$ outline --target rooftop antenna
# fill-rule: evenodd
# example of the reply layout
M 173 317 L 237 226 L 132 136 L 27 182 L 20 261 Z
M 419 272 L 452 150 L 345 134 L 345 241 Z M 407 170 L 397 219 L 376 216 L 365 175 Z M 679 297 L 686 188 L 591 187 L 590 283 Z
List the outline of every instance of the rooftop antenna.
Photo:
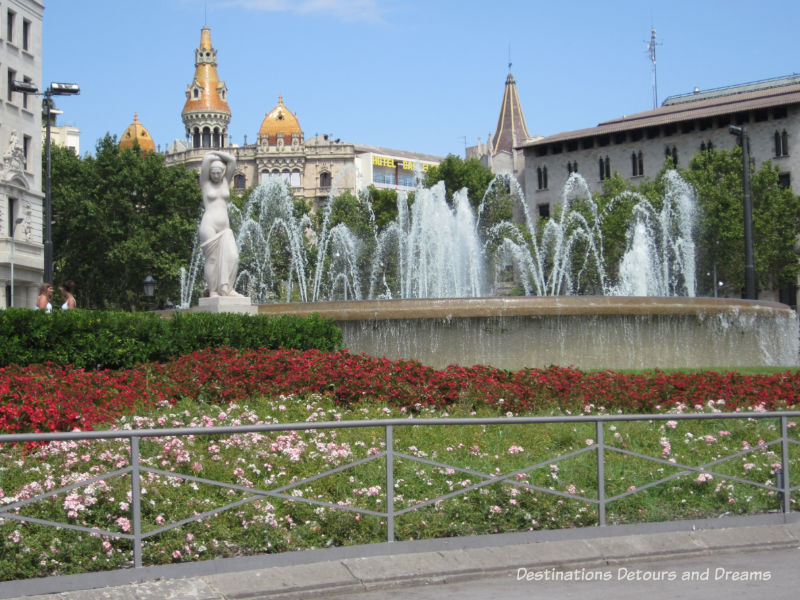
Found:
M 662 44 L 656 42 L 656 32 L 655 28 L 651 26 L 651 36 L 650 41 L 647 47 L 649 57 L 652 63 L 652 75 L 653 97 L 653 109 L 657 109 L 658 105 L 657 80 L 656 51 L 656 46 Z
M 204 2 L 204 26 L 207 26 L 207 2 L 208 1 Z

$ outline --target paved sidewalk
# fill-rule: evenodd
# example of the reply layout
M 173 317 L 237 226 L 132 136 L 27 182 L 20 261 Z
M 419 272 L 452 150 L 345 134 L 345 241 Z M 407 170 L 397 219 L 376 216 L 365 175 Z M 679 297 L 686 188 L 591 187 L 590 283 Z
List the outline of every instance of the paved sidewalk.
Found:
M 634 561 L 706 556 L 717 553 L 800 548 L 800 515 L 792 513 L 785 523 L 782 515 L 622 526 L 379 544 L 223 560 L 93 574 L 0 583 L 0 598 L 36 600 L 222 600 L 257 598 L 274 600 L 338 594 L 350 594 L 384 588 L 471 580 L 513 573 L 523 567 L 529 570 L 588 568 Z

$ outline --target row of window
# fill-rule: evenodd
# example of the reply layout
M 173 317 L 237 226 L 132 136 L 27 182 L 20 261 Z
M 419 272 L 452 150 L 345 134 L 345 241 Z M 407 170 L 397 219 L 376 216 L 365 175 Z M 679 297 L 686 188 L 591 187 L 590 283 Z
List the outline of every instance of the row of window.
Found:
M 28 51 L 30 46 L 31 22 L 27 19 L 23 18 L 22 21 L 21 40 L 18 39 L 17 22 L 17 14 L 12 10 L 8 8 L 6 15 L 6 40 L 8 43 L 15 44 L 21 43 L 23 50 Z
M 210 127 L 206 126 L 201 130 L 196 126 L 192 132 L 192 148 L 221 148 L 225 146 L 225 132 L 216 127 L 212 131 Z
M 289 172 L 285 171 L 281 173 L 277 172 L 271 173 L 265 171 L 261 173 L 261 183 L 273 180 L 281 180 L 286 182 L 293 187 L 299 187 L 301 184 L 301 175 L 299 171 Z M 244 190 L 246 187 L 246 178 L 244 174 L 238 173 L 233 176 L 233 185 L 236 190 Z M 319 188 L 329 188 L 332 184 L 331 174 L 328 172 L 322 172 L 319 177 Z
M 417 184 L 417 180 L 416 176 L 399 174 L 396 176 L 393 174 L 387 173 L 383 173 L 375 171 L 373 174 L 373 182 L 375 183 L 387 185 L 395 185 L 409 187 L 415 187 Z
M 775 153 L 776 157 L 788 156 L 789 152 L 788 135 L 787 130 L 775 131 L 774 135 Z M 643 151 L 631 153 L 631 177 L 644 176 L 644 158 Z M 607 155 L 598 160 L 599 172 L 599 179 L 602 181 L 611 177 L 610 160 Z M 538 190 L 547 189 L 548 183 L 547 166 L 537 168 L 537 178 Z M 678 150 L 674 145 L 665 147 L 664 155 L 666 159 L 671 159 L 674 166 L 679 166 Z M 578 173 L 578 161 L 567 161 L 567 174 Z M 701 142 L 700 148 L 701 152 L 714 150 L 714 144 L 709 140 Z
M 716 128 L 725 128 L 732 124 L 740 125 L 752 122 L 763 122 L 768 120 L 771 113 L 773 119 L 787 118 L 788 111 L 784 105 L 770 109 L 765 109 L 750 111 L 745 111 L 738 113 L 662 125 L 657 125 L 645 128 L 598 135 L 538 146 L 534 150 L 536 155 L 541 157 L 550 154 L 557 154 L 608 146 L 612 144 L 617 145 L 632 142 L 637 142 L 643 139 L 651 140 L 660 137 L 669 137 L 678 133 L 686 134 L 695 131 L 704 131 Z

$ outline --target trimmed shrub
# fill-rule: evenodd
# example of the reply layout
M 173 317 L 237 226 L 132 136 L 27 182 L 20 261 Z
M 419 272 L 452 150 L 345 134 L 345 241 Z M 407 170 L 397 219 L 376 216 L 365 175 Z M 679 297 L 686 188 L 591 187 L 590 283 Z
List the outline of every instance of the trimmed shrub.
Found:
M 158 362 L 206 348 L 224 346 L 237 349 L 268 349 L 289 348 L 301 350 L 314 349 L 334 351 L 342 346 L 342 334 L 332 321 L 317 316 L 303 317 L 288 315 L 276 317 L 227 313 L 174 313 L 167 319 L 156 313 L 137 313 L 78 310 L 45 312 L 17 308 L 0 311 L 0 366 L 51 363 L 93 369 L 100 368 L 121 369 L 145 362 Z

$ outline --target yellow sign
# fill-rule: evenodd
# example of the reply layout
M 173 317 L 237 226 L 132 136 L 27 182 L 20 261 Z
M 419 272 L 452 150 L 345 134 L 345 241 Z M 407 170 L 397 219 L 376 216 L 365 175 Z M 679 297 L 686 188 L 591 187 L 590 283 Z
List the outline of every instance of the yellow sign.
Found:
M 394 168 L 400 168 L 404 170 L 412 171 L 416 170 L 416 165 L 415 161 L 395 159 L 377 155 L 373 155 L 372 160 L 373 165 Z M 423 172 L 426 172 L 436 165 L 428 163 L 420 163 Z

